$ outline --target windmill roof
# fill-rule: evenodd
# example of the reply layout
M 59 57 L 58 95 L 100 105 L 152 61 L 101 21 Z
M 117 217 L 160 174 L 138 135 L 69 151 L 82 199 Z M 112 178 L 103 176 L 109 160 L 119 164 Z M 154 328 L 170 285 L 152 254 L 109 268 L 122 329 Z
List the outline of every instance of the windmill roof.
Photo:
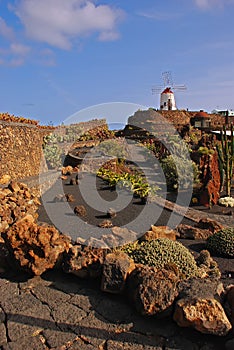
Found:
M 166 87 L 162 93 L 163 94 L 172 93 L 173 95 L 173 92 L 170 87 L 167 87 L 167 89 Z

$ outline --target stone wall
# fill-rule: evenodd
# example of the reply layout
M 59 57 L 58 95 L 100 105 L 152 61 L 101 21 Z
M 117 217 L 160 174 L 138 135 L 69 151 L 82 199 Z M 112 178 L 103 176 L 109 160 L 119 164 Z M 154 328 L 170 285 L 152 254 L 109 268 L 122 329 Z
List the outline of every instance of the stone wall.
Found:
M 13 179 L 22 179 L 26 177 L 38 175 L 40 172 L 44 172 L 48 170 L 44 160 L 42 147 L 43 143 L 43 138 L 54 130 L 54 128 L 40 126 L 37 122 L 31 123 L 25 119 L 14 117 L 10 118 L 9 114 L 2 114 L 3 118 L 0 117 L 0 178 L 5 175 L 9 175 Z M 89 130 L 101 125 L 106 124 L 106 120 L 99 120 L 95 119 L 87 122 L 82 122 L 81 125 L 84 130 Z
M 21 123 L 7 122 L 0 121 L 0 177 L 6 174 L 10 176 L 13 179 L 25 178 L 23 177 L 38 175 L 41 163 L 43 153 L 42 152 L 43 137 L 51 131 L 46 129 L 42 129 L 35 125 Z M 44 172 L 46 167 L 44 162 L 43 167 Z

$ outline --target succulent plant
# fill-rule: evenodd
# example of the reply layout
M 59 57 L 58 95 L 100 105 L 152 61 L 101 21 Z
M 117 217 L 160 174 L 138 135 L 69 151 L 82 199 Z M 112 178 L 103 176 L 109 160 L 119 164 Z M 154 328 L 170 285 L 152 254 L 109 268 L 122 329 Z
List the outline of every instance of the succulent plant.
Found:
M 187 248 L 183 246 L 180 242 L 174 241 L 167 238 L 161 238 L 156 240 L 148 241 L 144 241 L 140 243 L 135 242 L 124 246 L 125 247 L 120 248 L 129 255 L 136 263 L 140 263 L 145 265 L 154 266 L 159 267 L 157 268 L 163 267 L 168 264 L 175 264 L 179 270 L 180 273 L 183 278 L 188 278 L 193 276 L 197 276 L 198 272 L 198 268 L 195 260 L 193 256 Z
M 234 257 L 234 228 L 225 228 L 215 233 L 207 239 L 207 249 L 211 252 L 218 255 L 225 257 Z

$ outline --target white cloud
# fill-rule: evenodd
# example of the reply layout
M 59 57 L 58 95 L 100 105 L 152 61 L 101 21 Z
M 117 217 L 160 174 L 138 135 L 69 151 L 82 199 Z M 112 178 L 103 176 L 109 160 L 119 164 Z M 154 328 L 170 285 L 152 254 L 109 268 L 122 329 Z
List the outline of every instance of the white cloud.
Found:
M 16 43 L 12 43 L 10 46 L 10 51 L 11 53 L 16 55 L 23 56 L 27 55 L 30 51 L 30 47 L 27 46 L 22 44 Z
M 234 4 L 234 0 L 195 0 L 195 3 L 199 8 L 203 9 L 207 9 L 218 6 L 219 7 L 224 7 L 225 5 Z
M 161 21 L 166 21 L 177 18 L 181 17 L 181 14 L 179 13 L 161 12 L 139 12 L 138 15 L 146 18 Z
M 12 40 L 14 37 L 14 30 L 9 26 L 7 24 L 3 18 L 1 16 L 0 19 L 0 36 L 2 36 L 9 40 Z
M 2 56 L 0 59 L 0 64 L 3 65 L 3 64 L 9 66 L 19 66 L 23 65 L 31 49 L 29 46 L 24 45 L 17 42 L 13 42 L 6 48 L 0 48 L 0 55 Z
M 116 29 L 118 21 L 124 17 L 123 11 L 116 9 L 114 9 L 107 5 L 95 5 L 95 0 L 20 0 L 14 11 L 21 21 L 25 28 L 26 34 L 33 39 L 63 49 L 69 49 L 72 47 L 73 41 L 76 38 L 89 35 L 98 32 L 100 40 L 114 40 L 118 38 L 118 34 Z

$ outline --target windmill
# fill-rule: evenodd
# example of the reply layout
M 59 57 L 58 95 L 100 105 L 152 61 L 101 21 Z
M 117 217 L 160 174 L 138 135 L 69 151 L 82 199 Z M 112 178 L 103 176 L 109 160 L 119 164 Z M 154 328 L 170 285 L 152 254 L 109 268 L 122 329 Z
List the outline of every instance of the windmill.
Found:
M 152 94 L 156 94 L 161 93 L 160 98 L 160 110 L 175 110 L 177 109 L 175 100 L 174 91 L 176 90 L 181 91 L 186 90 L 186 86 L 184 85 L 174 85 L 171 72 L 170 71 L 166 71 L 162 73 L 162 76 L 164 85 L 160 85 L 152 87 Z

